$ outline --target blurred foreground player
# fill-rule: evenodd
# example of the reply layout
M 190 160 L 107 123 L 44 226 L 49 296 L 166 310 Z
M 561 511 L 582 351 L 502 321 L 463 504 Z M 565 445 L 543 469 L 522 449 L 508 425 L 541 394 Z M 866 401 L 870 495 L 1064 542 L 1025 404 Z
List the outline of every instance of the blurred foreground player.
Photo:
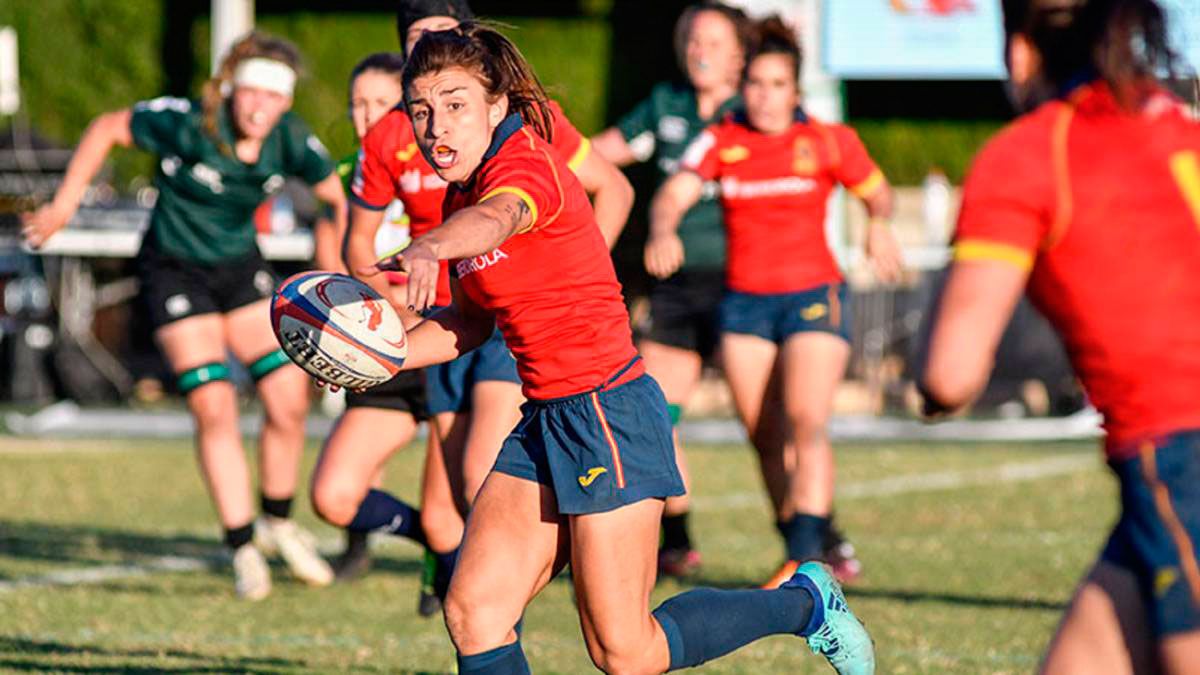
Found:
M 950 272 L 937 310 L 923 382 L 927 413 L 962 408 L 985 386 L 998 340 L 1024 290 L 1059 332 L 1090 400 L 1104 416 L 1106 456 L 1120 483 L 1122 512 L 1105 548 L 1077 590 L 1041 667 L 1044 673 L 1200 673 L 1200 563 L 1195 545 L 1200 535 L 1200 125 L 1188 117 L 1184 106 L 1157 85 L 1154 78 L 1172 68 L 1163 10 L 1152 0 L 1005 0 L 1010 78 L 1019 107 L 1029 112 L 996 136 L 977 157 L 966 183 Z

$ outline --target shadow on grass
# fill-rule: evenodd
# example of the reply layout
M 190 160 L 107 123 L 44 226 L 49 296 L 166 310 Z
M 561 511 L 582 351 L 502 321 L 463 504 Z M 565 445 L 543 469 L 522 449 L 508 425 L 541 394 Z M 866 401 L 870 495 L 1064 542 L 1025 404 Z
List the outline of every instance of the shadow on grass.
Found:
M 864 588 L 847 587 L 844 593 L 851 598 L 856 597 L 887 600 L 909 603 L 935 603 L 986 608 L 1019 609 L 1027 609 L 1047 611 L 1065 611 L 1068 603 L 1034 598 L 997 597 L 925 591 L 914 591 L 902 589 Z
M 107 564 L 149 557 L 172 556 L 219 559 L 223 554 L 223 547 L 214 539 L 204 539 L 189 535 L 165 535 L 82 525 L 49 524 L 36 522 L 0 520 L 0 555 L 26 560 L 53 563 L 90 564 Z
M 24 672 L 108 673 L 147 673 L 170 672 L 219 673 L 235 671 L 249 673 L 276 673 L 282 670 L 304 668 L 305 662 L 274 657 L 234 656 L 217 656 L 185 651 L 174 648 L 108 648 L 85 644 L 71 644 L 47 640 L 0 636 L 0 670 Z M 176 665 L 138 665 L 120 662 L 121 659 L 169 659 L 189 662 Z M 110 664 L 74 665 L 60 661 L 78 657 L 91 661 L 114 661 Z
M 940 592 L 902 589 L 870 588 L 848 586 L 843 589 L 847 597 L 887 600 L 906 603 L 934 603 L 981 608 L 1026 609 L 1045 611 L 1065 611 L 1068 603 L 1034 598 L 998 597 Z M 749 589 L 758 588 L 761 580 L 725 577 L 718 579 L 700 577 L 677 582 L 682 590 L 698 587 L 706 587 L 722 589 Z
M 221 542 L 185 534 L 159 534 L 84 525 L 52 524 L 27 521 L 0 520 L 0 556 L 30 561 L 75 566 L 136 563 L 152 558 L 169 556 L 202 559 L 217 567 L 227 564 L 227 553 Z M 401 575 L 420 574 L 423 562 L 409 558 L 398 558 L 376 553 L 372 561 L 372 570 Z M 12 580 L 1 572 L 0 580 Z M 280 567 L 277 561 L 272 567 Z
M 0 670 L 7 672 L 118 673 L 148 674 L 153 673 L 234 673 L 271 674 L 285 672 L 314 672 L 304 661 L 274 657 L 209 655 L 167 647 L 106 648 L 87 644 L 71 644 L 49 640 L 0 636 Z M 444 675 L 436 671 L 395 670 L 383 663 L 354 669 L 376 672 L 400 673 L 404 675 Z M 168 659 L 184 663 L 145 665 L 121 661 L 124 659 L 132 661 Z M 108 661 L 111 663 L 70 664 L 61 662 L 75 660 Z

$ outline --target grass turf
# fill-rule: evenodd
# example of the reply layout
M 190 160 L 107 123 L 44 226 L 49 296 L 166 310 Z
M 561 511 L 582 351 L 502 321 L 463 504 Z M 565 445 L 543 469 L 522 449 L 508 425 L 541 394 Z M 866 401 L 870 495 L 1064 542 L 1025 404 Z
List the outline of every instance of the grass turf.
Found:
M 82 672 L 454 672 L 453 651 L 439 620 L 421 620 L 415 612 L 420 551 L 407 543 L 377 542 L 374 572 L 356 584 L 312 590 L 294 582 L 277 566 L 273 596 L 256 605 L 235 600 L 218 539 L 219 533 L 187 442 L 97 441 L 32 441 L 0 437 L 0 670 Z M 864 580 L 847 590 L 851 605 L 867 623 L 877 643 L 880 673 L 1020 673 L 1032 671 L 1078 579 L 1095 555 L 1116 512 L 1115 485 L 1102 468 L 1094 443 L 1065 444 L 843 444 L 838 447 L 839 480 L 848 485 L 950 472 L 973 476 L 1002 466 L 1078 457 L 1079 469 L 1019 482 L 994 481 L 955 488 L 911 487 L 901 495 L 859 496 L 839 502 L 838 519 L 858 548 L 866 569 Z M 697 498 L 692 530 L 706 560 L 700 583 L 728 587 L 748 586 L 767 577 L 782 555 L 748 449 L 730 446 L 701 446 L 688 449 Z M 590 671 L 567 582 L 559 579 L 533 602 L 527 614 L 523 644 L 535 673 Z M 772 637 L 703 668 L 714 673 L 829 672 L 796 638 Z M 421 454 L 414 446 L 397 455 L 389 467 L 387 483 L 397 493 L 414 499 Z M 315 521 L 301 493 L 295 510 L 332 550 L 340 540 L 338 532 Z M 158 569 L 137 573 L 137 566 L 163 567 L 172 555 L 205 564 L 201 569 L 180 572 Z M 657 587 L 655 603 L 690 586 L 666 580 Z M 79 584 L 79 572 L 91 572 L 99 578 Z M 316 455 L 309 449 L 305 476 Z

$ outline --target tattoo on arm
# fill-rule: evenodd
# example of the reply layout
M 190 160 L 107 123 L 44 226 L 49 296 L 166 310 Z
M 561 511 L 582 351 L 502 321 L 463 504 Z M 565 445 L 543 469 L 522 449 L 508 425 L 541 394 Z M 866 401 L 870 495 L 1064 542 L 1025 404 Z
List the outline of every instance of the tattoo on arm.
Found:
M 525 218 L 532 213 L 524 200 L 519 199 L 515 205 L 511 203 L 505 206 L 505 211 L 509 217 L 512 227 L 516 230 L 522 229 L 522 225 Z

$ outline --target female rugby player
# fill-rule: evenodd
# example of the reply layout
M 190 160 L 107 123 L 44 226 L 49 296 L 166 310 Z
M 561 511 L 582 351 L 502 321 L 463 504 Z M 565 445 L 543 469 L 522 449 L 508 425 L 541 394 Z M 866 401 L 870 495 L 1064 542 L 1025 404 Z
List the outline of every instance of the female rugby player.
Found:
M 1200 673 L 1200 562 L 1195 544 L 1200 535 L 1200 281 L 1200 129 L 1182 104 L 1156 85 L 1155 77 L 1172 69 L 1163 10 L 1153 0 L 1004 1 L 1010 77 L 1019 107 L 1029 112 L 1001 132 L 980 152 L 967 178 L 948 279 L 937 308 L 923 384 L 928 413 L 963 407 L 986 385 L 999 337 L 1024 290 L 1060 333 L 1090 400 L 1104 416 L 1106 456 L 1120 483 L 1121 514 L 1101 555 L 1079 586 L 1041 667 L 1044 673 Z
M 545 139 L 553 134 L 553 115 L 540 84 L 514 46 L 498 32 L 466 22 L 456 29 L 424 34 L 410 56 L 404 75 L 406 101 L 419 147 L 449 186 L 443 223 L 375 270 L 400 268 L 409 273 L 408 304 L 419 310 L 433 305 L 442 261 L 451 261 L 456 279 L 453 304 L 410 332 L 408 368 L 448 361 L 485 343 L 497 324 L 514 353 L 528 402 L 476 498 L 446 604 L 446 622 L 458 651 L 459 673 L 529 673 L 515 628 L 527 604 L 569 560 L 585 639 L 595 665 L 609 672 L 656 672 L 694 666 L 769 634 L 801 634 L 843 673 L 873 673 L 873 650 L 869 636 L 847 607 L 835 579 L 822 566 L 810 563 L 779 589 L 730 591 L 699 589 L 671 598 L 651 614 L 649 607 L 664 498 L 683 494 L 665 399 L 637 356 L 611 258 L 582 186 Z
M 413 440 L 418 424 L 426 418 L 424 375 L 419 371 L 407 371 L 386 383 L 363 392 L 347 392 L 345 411 L 339 418 L 323 448 L 311 481 L 310 495 L 316 512 L 327 522 L 347 529 L 347 548 L 334 565 L 338 580 L 350 580 L 366 572 L 370 564 L 367 542 L 368 532 L 383 532 L 406 537 L 425 544 L 419 511 L 379 488 L 383 467 L 390 456 Z M 401 73 L 405 62 L 401 54 L 376 53 L 365 58 L 352 70 L 350 78 L 349 112 L 358 140 L 402 101 Z M 391 202 L 376 232 L 360 232 L 379 256 L 392 252 L 409 241 L 409 219 L 400 201 Z M 404 308 L 403 275 L 389 275 L 388 297 L 407 327 L 414 326 L 420 317 Z M 330 268 L 340 269 L 343 237 L 329 232 L 318 238 L 319 259 L 337 260 Z M 337 164 L 337 170 L 349 192 L 358 152 Z M 435 433 L 430 440 L 437 449 Z
M 234 45 L 205 89 L 201 104 L 174 98 L 158 98 L 98 117 L 85 133 L 54 200 L 25 219 L 25 237 L 38 247 L 71 220 L 85 189 L 114 145 L 135 145 L 161 157 L 155 183 L 160 193 L 137 260 L 138 277 L 157 340 L 176 376 L 195 423 L 199 463 L 232 552 L 237 594 L 250 600 L 265 597 L 270 591 L 270 571 L 259 549 L 252 545 L 255 527 L 249 472 L 238 427 L 237 398 L 226 367 L 227 351 L 247 365 L 264 408 L 264 424 L 259 441 L 261 521 L 258 533 L 261 546 L 278 550 L 294 574 L 309 584 L 328 585 L 333 575 L 328 565 L 315 553 L 309 537 L 289 518 L 304 441 L 304 420 L 308 407 L 308 378 L 279 350 L 269 322 L 268 303 L 276 282 L 256 245 L 252 211 L 292 175 L 313 184 L 316 195 L 344 215 L 345 197 L 324 147 L 290 110 L 299 61 L 298 51 L 288 42 L 254 32 Z
M 619 166 L 654 160 L 659 185 L 677 170 L 680 156 L 698 134 L 738 105 L 737 85 L 750 39 L 750 21 L 743 11 L 720 2 L 706 1 L 687 8 L 677 20 L 674 38 L 677 59 L 688 80 L 686 84 L 664 82 L 614 126 L 593 138 L 594 150 Z M 679 271 L 655 285 L 651 294 L 649 320 L 638 346 L 650 374 L 661 384 L 667 399 L 673 425 L 678 423 L 682 410 L 700 379 L 704 362 L 712 357 L 718 344 L 717 309 L 723 290 L 724 226 L 714 184 L 709 186 L 699 202 L 687 212 L 679 230 L 687 255 Z M 694 549 L 687 524 L 689 504 L 687 495 L 667 500 L 663 521 L 664 536 L 659 556 L 659 573 L 683 577 L 698 571 L 701 563 L 700 553 Z M 676 453 L 686 486 L 688 479 L 685 455 L 676 435 Z
M 421 513 L 430 549 L 437 554 L 434 594 L 443 595 L 455 552 L 461 539 L 465 514 L 493 463 L 503 439 L 520 417 L 521 389 L 514 358 L 497 330 L 485 346 L 451 363 L 436 365 L 427 370 L 428 406 L 444 448 L 444 457 L 427 456 L 425 486 Z M 417 148 L 409 118 L 401 108 L 387 115 L 366 138 L 351 196 L 351 229 L 346 251 L 351 270 L 370 265 L 376 258 L 370 243 L 384 207 L 395 198 L 404 201 L 415 237 L 439 225 L 446 186 Z M 599 224 L 608 243 L 615 242 L 633 203 L 632 188 L 618 169 L 589 150 L 589 144 L 554 104 L 555 149 L 594 197 Z M 470 8 L 462 0 L 405 0 L 398 9 L 397 26 L 401 43 L 408 52 L 425 31 L 451 28 L 472 16 Z M 444 266 L 437 284 L 437 306 L 451 302 L 449 275 Z M 452 486 L 437 481 L 447 472 Z M 379 279 L 366 279 L 381 288 Z
M 822 558 L 829 531 L 834 487 L 834 460 L 826 429 L 835 389 L 842 379 L 850 355 L 847 292 L 824 235 L 827 196 L 837 184 L 845 185 L 864 201 L 871 219 L 866 240 L 867 255 L 882 278 L 889 280 L 899 275 L 899 251 L 886 220 L 891 216 L 891 189 L 851 129 L 814 120 L 799 107 L 800 48 L 791 30 L 776 17 L 757 23 L 758 43 L 747 62 L 741 90 L 746 107 L 701 134 L 683 155 L 681 170 L 664 184 L 651 205 L 651 237 L 646 250 L 647 270 L 661 279 L 677 272 L 686 255 L 677 231 L 685 213 L 702 198 L 705 181 L 720 181 L 720 200 L 728 233 L 727 291 L 720 307 L 722 360 L 739 415 L 760 455 L 760 465 L 787 549 L 787 562 L 766 585 L 771 588 L 789 579 L 802 561 Z M 762 442 L 762 431 L 779 399 L 790 436 L 790 459 L 780 443 Z

